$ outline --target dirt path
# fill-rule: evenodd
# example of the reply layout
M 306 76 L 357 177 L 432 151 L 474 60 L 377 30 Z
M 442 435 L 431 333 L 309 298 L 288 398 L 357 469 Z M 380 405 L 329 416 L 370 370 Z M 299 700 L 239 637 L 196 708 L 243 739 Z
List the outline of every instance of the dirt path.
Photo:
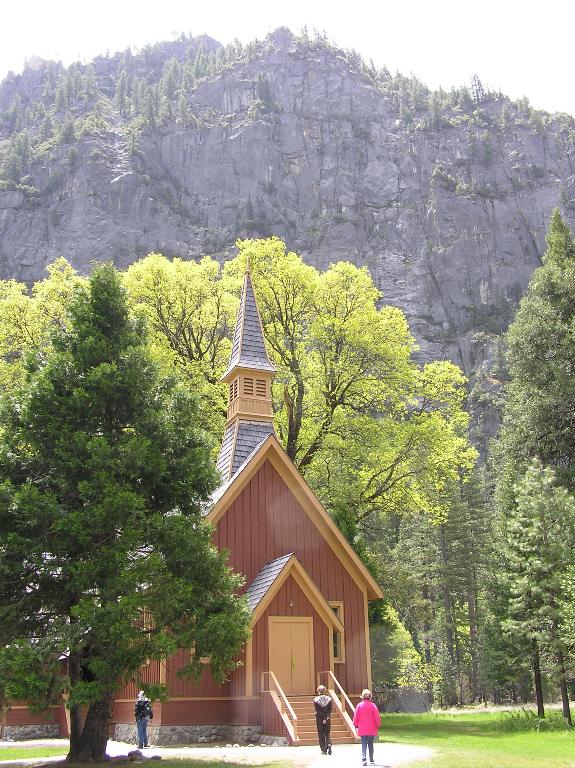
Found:
M 240 765 L 264 765 L 271 762 L 283 760 L 291 762 L 294 768 L 349 768 L 355 764 L 361 765 L 361 750 L 359 745 L 341 745 L 335 747 L 331 758 L 321 755 L 318 747 L 264 747 L 256 746 L 224 747 L 220 746 L 166 747 L 155 747 L 144 750 L 145 756 L 159 755 L 164 759 L 185 757 L 198 760 L 207 761 L 215 759 Z M 375 768 L 395 768 L 401 766 L 406 766 L 415 761 L 433 757 L 433 750 L 421 747 L 380 742 L 375 744 Z M 21 742 L 0 742 L 0 746 L 67 746 L 67 740 L 52 739 Z M 124 755 L 135 749 L 134 745 L 109 741 L 107 751 L 110 756 Z M 44 762 L 56 763 L 60 758 L 51 757 L 30 759 L 21 761 L 9 760 L 10 764 L 33 765 L 40 765 Z

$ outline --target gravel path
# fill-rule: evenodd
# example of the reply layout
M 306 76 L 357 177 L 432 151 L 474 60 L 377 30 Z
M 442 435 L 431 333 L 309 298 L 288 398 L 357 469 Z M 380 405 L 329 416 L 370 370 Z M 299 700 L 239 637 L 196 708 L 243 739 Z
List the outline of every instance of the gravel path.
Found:
M 284 760 L 292 763 L 295 768 L 349 768 L 354 765 L 361 766 L 361 749 L 359 744 L 335 746 L 331 757 L 321 755 L 318 747 L 264 747 L 256 746 L 224 747 L 220 746 L 198 747 L 155 747 L 143 750 L 145 756 L 159 755 L 164 758 L 177 757 L 184 757 L 207 761 L 217 759 L 222 761 L 244 765 L 264 765 L 270 762 Z M 407 765 L 417 760 L 430 759 L 434 753 L 430 749 L 408 745 L 380 742 L 375 745 L 374 755 L 376 768 L 394 768 Z M 24 742 L 0 742 L 0 747 L 5 746 L 15 747 L 20 746 L 68 746 L 67 740 L 58 739 L 32 740 Z M 111 756 L 125 755 L 135 749 L 134 745 L 109 740 L 107 752 Z M 10 760 L 10 764 L 39 765 L 43 762 L 56 762 L 65 758 L 51 757 L 49 758 L 30 758 L 22 761 Z

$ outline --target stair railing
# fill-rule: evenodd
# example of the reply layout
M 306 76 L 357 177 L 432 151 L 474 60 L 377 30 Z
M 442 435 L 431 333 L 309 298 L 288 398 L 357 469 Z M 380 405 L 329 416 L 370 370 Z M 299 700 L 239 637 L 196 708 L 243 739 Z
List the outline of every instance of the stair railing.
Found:
M 297 717 L 277 679 L 272 670 L 262 673 L 261 688 L 262 692 L 268 692 L 286 728 L 293 743 L 299 741 L 297 730 L 298 721 Z M 267 687 L 266 684 L 266 676 L 267 678 Z
M 325 672 L 320 672 L 318 676 L 320 683 L 325 685 L 330 695 L 341 715 L 351 735 L 357 740 L 356 731 L 352 721 L 355 714 L 355 708 L 342 686 L 335 676 L 330 670 Z

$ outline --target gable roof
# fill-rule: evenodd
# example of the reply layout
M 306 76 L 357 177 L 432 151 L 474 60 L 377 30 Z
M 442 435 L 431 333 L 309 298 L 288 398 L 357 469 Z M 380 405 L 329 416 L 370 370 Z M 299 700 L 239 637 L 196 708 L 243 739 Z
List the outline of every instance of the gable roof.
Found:
M 262 327 L 253 287 L 250 273 L 246 271 L 236 324 L 229 364 L 225 374 L 222 378 L 225 379 L 235 367 L 240 367 L 272 372 L 276 371 L 268 356 L 265 346 Z
M 247 589 L 248 601 L 248 606 L 252 615 L 251 623 L 253 627 L 290 574 L 326 624 L 333 627 L 343 633 L 344 628 L 339 618 L 330 606 L 295 555 L 291 553 L 274 560 L 264 566 Z
M 248 603 L 249 610 L 253 614 L 258 605 L 276 580 L 283 569 L 293 555 L 293 553 L 289 553 L 266 564 L 254 579 L 247 589 Z
M 272 432 L 257 446 L 238 469 L 231 479 L 218 489 L 212 497 L 212 506 L 207 513 L 208 520 L 215 525 L 267 459 L 269 460 L 296 498 L 304 511 L 358 585 L 362 591 L 366 591 L 369 600 L 383 597 L 381 589 L 325 509 L 313 491 L 291 461 L 275 436 Z
M 273 423 L 268 421 L 256 421 L 238 420 L 228 425 L 225 431 L 216 466 L 220 472 L 225 484 L 231 480 L 245 462 L 269 435 L 274 433 Z

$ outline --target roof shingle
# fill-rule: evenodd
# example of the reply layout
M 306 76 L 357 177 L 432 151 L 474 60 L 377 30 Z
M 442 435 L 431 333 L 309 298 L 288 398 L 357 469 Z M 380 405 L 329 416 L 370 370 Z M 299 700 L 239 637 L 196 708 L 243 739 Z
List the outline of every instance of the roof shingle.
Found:
M 250 274 L 246 272 L 237 319 L 229 364 L 224 379 L 235 366 L 264 370 L 263 371 L 276 372 L 275 368 L 269 359 L 265 346 L 262 328 Z
M 258 605 L 265 596 L 293 555 L 293 553 L 289 553 L 266 564 L 254 579 L 247 589 L 248 603 L 249 610 L 253 614 Z

